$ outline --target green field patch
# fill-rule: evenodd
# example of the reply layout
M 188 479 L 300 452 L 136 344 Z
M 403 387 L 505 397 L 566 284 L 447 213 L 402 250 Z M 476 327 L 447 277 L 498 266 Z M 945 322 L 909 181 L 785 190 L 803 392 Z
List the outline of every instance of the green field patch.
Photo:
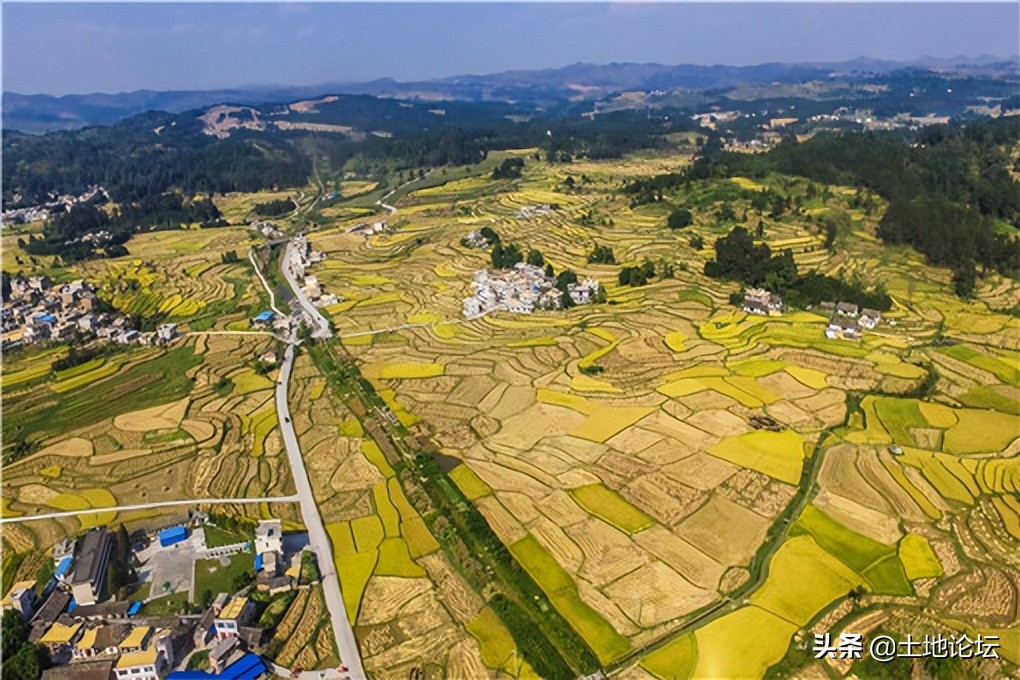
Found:
M 678 302 L 695 302 L 711 309 L 714 307 L 713 301 L 708 295 L 697 289 L 685 289 L 678 294 Z
M 959 401 L 969 407 L 981 409 L 991 409 L 1012 415 L 1020 415 L 1020 399 L 1009 396 L 998 390 L 997 386 L 981 385 L 976 385 L 959 397 Z
M 179 428 L 170 428 L 162 430 L 155 430 L 146 432 L 142 438 L 142 442 L 147 445 L 160 445 L 175 442 L 194 442 L 193 437 L 185 431 Z
M 629 642 L 622 636 L 600 615 L 580 598 L 576 584 L 571 577 L 531 534 L 507 546 L 509 550 L 547 595 L 554 606 L 591 648 L 602 663 L 607 663 L 621 656 L 631 649 Z
M 862 574 L 875 592 L 894 595 L 908 596 L 914 593 L 905 572 L 904 567 L 896 553 L 880 560 L 866 569 Z
M 366 535 L 369 531 L 374 539 L 376 533 L 375 528 L 371 526 L 373 519 L 378 530 L 378 539 L 372 547 L 365 546 L 359 551 L 352 528 L 352 522 L 343 521 L 329 524 L 326 528 L 333 547 L 335 563 L 341 586 L 346 612 L 350 621 L 356 621 L 364 591 L 378 561 L 378 552 L 376 548 L 382 539 L 382 528 L 377 517 L 371 516 L 356 519 L 355 524 L 360 520 L 362 539 L 371 538 Z
M 462 463 L 453 468 L 448 475 L 469 500 L 474 500 L 488 495 L 492 493 L 492 489 L 472 470 L 467 465 Z
M 258 391 L 271 389 L 274 384 L 271 380 L 249 368 L 243 370 L 230 376 L 230 380 L 234 383 L 239 394 L 247 394 Z
M 739 376 L 758 377 L 763 377 L 777 372 L 787 367 L 786 362 L 778 360 L 762 359 L 749 359 L 729 364 L 728 368 L 734 373 Z
M 876 410 L 875 397 L 869 396 L 863 399 L 860 406 L 860 410 L 864 418 L 864 430 L 852 430 L 846 435 L 846 439 L 851 442 L 861 444 L 875 444 L 886 445 L 892 443 L 892 438 L 884 428 Z
M 788 429 L 780 432 L 758 430 L 737 436 L 725 438 L 707 450 L 710 454 L 746 468 L 758 471 L 790 484 L 795 485 L 799 483 L 805 454 L 803 437 L 793 431 Z
M 913 580 L 925 578 L 933 578 L 942 576 L 944 572 L 937 557 L 926 538 L 918 534 L 908 533 L 901 540 L 898 546 L 898 553 L 908 579 Z
M 192 346 L 185 345 L 139 362 L 100 384 L 91 383 L 56 396 L 46 391 L 46 401 L 40 402 L 32 392 L 22 400 L 5 397 L 3 427 L 4 441 L 14 441 L 20 433 L 59 433 L 84 427 L 118 415 L 176 401 L 188 395 L 194 385 L 188 375 L 189 370 L 203 362 L 202 355 L 196 355 Z
M 789 535 L 794 536 L 808 535 L 814 539 L 818 545 L 841 561 L 853 570 L 859 573 L 880 560 L 896 553 L 896 549 L 853 531 L 830 517 L 814 505 L 808 505 L 798 519 L 790 526 Z
M 254 573 L 254 553 L 241 551 L 230 557 L 196 560 L 194 566 L 195 593 L 198 598 L 206 589 L 214 595 L 221 592 L 232 592 L 236 591 L 235 580 L 243 573 Z M 221 562 L 227 561 L 226 566 Z
M 365 433 L 363 427 L 358 419 L 352 416 L 350 416 L 343 419 L 338 427 L 338 435 L 345 437 L 363 437 Z
M 591 514 L 600 518 L 615 527 L 627 533 L 632 534 L 647 528 L 655 523 L 654 519 L 622 498 L 618 493 L 609 489 L 600 483 L 569 489 L 570 496 L 584 509 Z
M 861 577 L 827 551 L 823 549 L 809 536 L 794 536 L 783 543 L 770 562 L 767 580 L 750 598 L 751 603 L 782 618 L 799 627 L 806 625 L 823 609 L 836 600 L 846 596 L 853 589 L 862 583 Z
M 982 353 L 966 345 L 959 344 L 937 350 L 946 355 L 969 364 L 977 368 L 990 372 L 1003 382 L 1015 387 L 1020 386 L 1020 369 L 999 358 Z
M 887 397 L 881 397 L 874 400 L 874 410 L 884 428 L 889 434 L 894 442 L 902 446 L 916 446 L 917 443 L 913 435 L 909 430 L 913 428 L 924 428 L 929 425 L 920 410 L 916 400 Z
M 640 663 L 643 668 L 659 678 L 674 680 L 688 680 L 692 675 L 697 664 L 698 656 L 696 637 L 694 633 L 688 633 L 679 637 L 644 657 Z
M 990 410 L 961 409 L 957 411 L 959 423 L 946 431 L 943 442 L 943 450 L 948 453 L 959 455 L 987 452 L 998 452 L 1003 450 L 1020 435 L 1020 422 L 1015 416 Z

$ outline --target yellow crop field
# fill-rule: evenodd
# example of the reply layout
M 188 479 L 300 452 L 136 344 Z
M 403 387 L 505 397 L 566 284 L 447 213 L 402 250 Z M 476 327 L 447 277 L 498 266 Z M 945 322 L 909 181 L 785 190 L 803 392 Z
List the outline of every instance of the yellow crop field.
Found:
M 932 427 L 943 429 L 947 429 L 952 427 L 957 424 L 958 419 L 954 410 L 944 405 L 935 403 L 922 401 L 917 404 L 923 416 Z
M 448 474 L 458 487 L 471 501 L 488 495 L 492 493 L 492 489 L 472 470 L 467 465 L 462 463 L 453 468 Z
M 599 483 L 571 489 L 569 493 L 579 505 L 591 514 L 600 518 L 624 532 L 631 534 L 649 527 L 654 523 L 654 519 L 625 500 L 618 494 Z
M 686 351 L 686 336 L 680 332 L 670 332 L 664 337 L 664 341 L 667 347 L 674 352 L 681 353 Z
M 570 435 L 597 442 L 603 442 L 655 411 L 654 407 L 620 407 L 596 406 L 586 419 L 572 431 Z
M 624 655 L 630 648 L 629 642 L 623 637 L 600 615 L 580 598 L 575 581 L 532 535 L 528 535 L 508 546 L 509 550 L 547 595 L 554 606 L 589 645 L 603 664 Z
M 379 558 L 374 573 L 383 576 L 392 576 L 408 578 L 416 578 L 425 577 L 426 573 L 423 568 L 412 561 L 408 551 L 408 546 L 402 538 L 385 538 L 379 546 Z
M 917 534 L 909 533 L 902 538 L 898 547 L 898 555 L 903 564 L 907 577 L 911 580 L 938 577 L 943 574 L 942 566 L 926 538 Z
M 400 537 L 400 518 L 396 509 L 390 501 L 386 481 L 382 481 L 375 484 L 372 488 L 376 511 L 382 522 L 385 536 L 389 538 Z
M 361 451 L 369 461 L 378 468 L 380 472 L 383 476 L 388 478 L 394 476 L 394 471 L 386 459 L 384 454 L 376 442 L 372 440 L 367 439 L 361 442 Z
M 758 678 L 763 676 L 767 668 L 777 662 L 785 655 L 791 638 L 798 627 L 769 612 L 754 606 L 746 606 L 713 621 L 694 633 L 697 652 L 697 663 L 690 677 L 697 678 Z M 648 660 L 652 661 L 654 669 L 669 668 L 667 655 L 650 656 L 641 662 L 649 671 Z M 662 678 L 678 677 L 667 673 L 655 672 Z M 736 639 L 743 642 L 736 649 L 733 643 Z M 681 662 L 685 655 L 679 654 Z
M 537 392 L 537 399 L 540 403 L 564 407 L 586 415 L 593 413 L 596 407 L 584 397 L 573 395 L 544 388 L 539 388 Z
M 479 641 L 481 659 L 486 667 L 495 670 L 502 670 L 516 678 L 532 680 L 539 677 L 517 651 L 516 645 L 509 632 L 490 607 L 485 607 L 465 625 L 466 630 Z
M 641 666 L 653 675 L 659 678 L 673 680 L 686 680 L 691 677 L 697 664 L 698 654 L 696 639 L 694 633 L 688 633 L 677 638 L 644 657 L 641 661 Z
M 50 479 L 56 479 L 60 477 L 62 470 L 62 466 L 58 464 L 54 464 L 41 469 L 38 472 L 39 475 Z
M 571 378 L 571 389 L 580 392 L 622 393 L 623 390 L 606 381 L 597 379 L 587 375 L 582 374 Z
M 116 362 L 111 362 L 99 366 L 88 372 L 59 381 L 50 386 L 50 389 L 57 393 L 63 393 L 83 386 L 110 376 L 116 373 L 120 368 L 120 363 Z
M 821 610 L 836 599 L 844 596 L 856 586 L 863 584 L 863 579 L 849 568 L 824 550 L 810 536 L 798 536 L 785 541 L 771 560 L 767 580 L 751 597 L 750 602 L 798 626 L 804 626 Z
M 411 557 L 416 558 L 433 552 L 439 549 L 439 544 L 429 531 L 423 520 L 409 503 L 401 488 L 397 479 L 394 477 L 388 480 L 390 499 L 401 518 L 401 532 L 407 544 Z
M 782 370 L 787 367 L 787 363 L 783 361 L 766 359 L 749 359 L 732 364 L 728 367 L 738 376 L 763 377 Z
M 247 368 L 229 377 L 234 383 L 239 394 L 247 394 L 258 391 L 271 389 L 274 384 L 271 380 L 249 368 Z
M 79 510 L 87 509 L 91 507 L 87 500 L 78 494 L 66 493 L 62 493 L 47 500 L 46 505 L 62 511 Z
M 445 369 L 445 365 L 438 363 L 394 363 L 381 366 L 377 369 L 376 376 L 380 379 L 416 379 L 436 377 L 444 375 Z
M 1020 420 L 1015 416 L 994 411 L 967 409 L 957 410 L 958 424 L 947 430 L 944 437 L 943 449 L 948 453 L 962 455 L 985 452 L 997 452 L 1002 450 L 1020 435 Z
M 787 373 L 799 382 L 813 389 L 820 390 L 827 387 L 827 377 L 824 372 L 813 369 L 792 365 L 788 365 L 785 369 Z
M 780 432 L 758 430 L 734 437 L 728 437 L 708 449 L 709 453 L 724 460 L 761 472 L 780 480 L 794 485 L 798 484 L 805 455 L 803 438 L 794 431 L 788 429 Z
M 589 328 L 588 332 L 604 340 L 609 343 L 604 347 L 597 349 L 580 359 L 579 366 L 584 367 L 594 366 L 599 359 L 613 351 L 618 346 L 619 341 L 614 334 L 607 330 L 602 328 Z

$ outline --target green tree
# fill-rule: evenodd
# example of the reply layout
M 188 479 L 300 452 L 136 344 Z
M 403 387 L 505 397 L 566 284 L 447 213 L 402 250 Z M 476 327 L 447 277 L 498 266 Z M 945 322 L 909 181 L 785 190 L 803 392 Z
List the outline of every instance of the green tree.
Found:
M 693 216 L 690 210 L 683 208 L 677 208 L 670 213 L 667 220 L 667 225 L 670 229 L 675 230 L 684 228 L 693 224 Z

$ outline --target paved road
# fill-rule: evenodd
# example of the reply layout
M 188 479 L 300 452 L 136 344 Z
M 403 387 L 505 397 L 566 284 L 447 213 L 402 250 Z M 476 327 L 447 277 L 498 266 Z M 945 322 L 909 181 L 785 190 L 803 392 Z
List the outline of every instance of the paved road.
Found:
M 292 269 L 293 259 L 296 255 L 293 250 L 293 242 L 289 241 L 285 246 L 280 262 L 282 271 L 298 302 L 302 308 L 312 329 L 312 337 L 326 339 L 332 337 L 332 332 L 327 321 L 304 292 L 297 281 Z
M 53 519 L 97 512 L 111 512 L 143 510 L 154 508 L 206 504 L 227 504 L 231 503 L 246 504 L 268 502 L 297 502 L 299 499 L 297 495 L 284 496 L 253 498 L 208 498 L 184 500 L 160 501 L 148 503 L 64 511 L 15 517 L 8 517 L 0 518 L 0 523 L 4 524 L 46 519 Z
M 352 628 L 347 618 L 330 542 L 315 501 L 310 483 L 290 416 L 288 401 L 288 385 L 295 355 L 295 345 L 292 341 L 286 349 L 276 390 L 276 403 L 281 431 L 289 459 L 299 499 L 303 521 L 308 532 L 310 548 L 317 554 L 325 598 L 342 663 L 349 669 L 349 676 L 356 680 L 361 680 L 366 677 L 362 665 L 360 655 Z

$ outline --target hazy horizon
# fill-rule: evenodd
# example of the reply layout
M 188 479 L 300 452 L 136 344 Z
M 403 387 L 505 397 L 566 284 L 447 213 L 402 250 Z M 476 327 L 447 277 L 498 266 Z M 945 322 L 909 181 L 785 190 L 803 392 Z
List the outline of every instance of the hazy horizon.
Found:
M 53 95 L 124 92 L 138 90 L 191 90 L 348 84 L 388 77 L 408 81 L 517 70 L 552 69 L 578 63 L 643 63 L 747 66 L 765 63 L 839 62 L 861 57 L 908 63 L 924 57 L 944 58 L 993 56 L 1016 58 L 1020 5 L 1013 3 L 799 4 L 663 4 L 610 3 L 526 4 L 138 4 L 5 2 L 0 13 L 3 26 L 3 91 Z

